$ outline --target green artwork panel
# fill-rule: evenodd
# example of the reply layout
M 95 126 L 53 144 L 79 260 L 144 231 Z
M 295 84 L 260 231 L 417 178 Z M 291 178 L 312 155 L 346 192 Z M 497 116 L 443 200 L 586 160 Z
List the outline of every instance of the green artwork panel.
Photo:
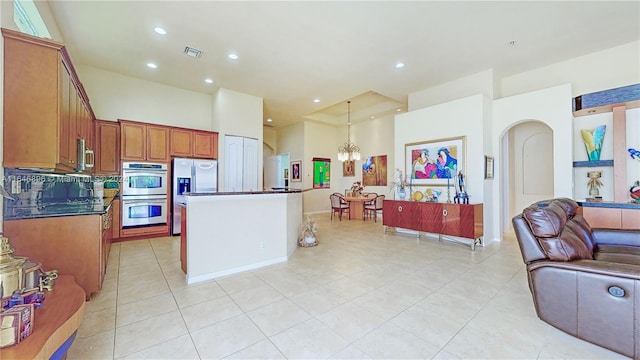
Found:
M 330 188 L 330 166 L 331 164 L 329 159 L 314 159 L 313 162 L 314 169 L 314 173 L 313 188 Z

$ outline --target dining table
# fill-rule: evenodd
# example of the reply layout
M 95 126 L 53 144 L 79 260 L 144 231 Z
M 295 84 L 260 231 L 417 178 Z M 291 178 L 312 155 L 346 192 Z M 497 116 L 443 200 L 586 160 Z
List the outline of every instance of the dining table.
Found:
M 363 211 L 364 203 L 372 200 L 376 198 L 376 194 L 371 193 L 367 194 L 354 195 L 350 193 L 346 193 L 348 194 L 344 197 L 349 204 L 349 220 L 355 219 L 358 220 L 363 220 Z

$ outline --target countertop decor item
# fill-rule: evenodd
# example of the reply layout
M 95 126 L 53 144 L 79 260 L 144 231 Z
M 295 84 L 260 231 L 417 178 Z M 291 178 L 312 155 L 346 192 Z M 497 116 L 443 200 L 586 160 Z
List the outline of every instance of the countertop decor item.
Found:
M 587 177 L 590 179 L 587 184 L 589 189 L 589 195 L 594 196 L 598 196 L 599 194 L 599 187 L 603 186 L 603 183 L 598 179 L 600 179 L 602 175 L 602 171 L 592 171 L 587 173 Z
M 360 181 L 357 181 L 353 183 L 351 187 L 351 191 L 353 196 L 359 196 L 362 192 L 364 189 Z

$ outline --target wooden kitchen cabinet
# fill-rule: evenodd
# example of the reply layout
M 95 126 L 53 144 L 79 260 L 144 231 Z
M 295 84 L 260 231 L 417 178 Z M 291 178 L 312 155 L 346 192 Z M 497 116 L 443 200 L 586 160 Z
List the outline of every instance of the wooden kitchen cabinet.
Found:
M 114 220 L 113 222 L 114 214 L 113 203 L 112 203 L 105 215 L 101 215 L 102 225 L 102 249 L 101 256 L 102 260 L 101 267 L 102 277 L 101 282 L 104 277 L 108 260 L 111 245 L 113 238 L 113 228 Z
M 114 199 L 112 202 L 111 206 L 113 209 L 113 214 L 112 235 L 112 240 L 120 238 L 121 220 L 121 204 L 120 199 Z
M 193 131 L 193 156 L 197 158 L 214 159 L 218 158 L 218 132 Z
M 62 275 L 73 275 L 77 283 L 84 289 L 88 301 L 92 294 L 101 289 L 111 240 L 103 238 L 105 223 L 105 215 L 84 215 L 53 217 L 3 221 L 3 231 L 14 248 L 16 256 L 26 256 L 33 261 L 41 263 L 43 270 L 47 271 L 55 269 Z
M 170 160 L 169 149 L 169 129 L 166 127 L 150 125 L 146 125 L 146 133 L 147 159 L 148 161 L 167 162 Z
M 4 166 L 14 168 L 39 168 L 61 173 L 73 172 L 77 166 L 77 104 L 79 100 L 85 109 L 84 118 L 92 119 L 93 115 L 86 95 L 63 44 L 46 39 L 35 37 L 8 29 L 2 29 L 4 40 Z
M 182 157 L 193 157 L 193 132 L 192 130 L 177 128 L 170 128 L 170 152 L 171 156 Z
M 169 128 L 167 127 L 123 120 L 119 120 L 121 127 L 121 157 L 123 161 L 145 161 L 168 162 L 170 158 L 169 153 Z
M 217 159 L 218 155 L 217 146 L 218 148 L 218 133 L 206 131 L 177 128 L 170 128 L 170 155 L 178 157 L 192 157 L 206 159 Z
M 131 161 L 146 161 L 146 125 L 137 123 L 119 120 L 121 127 L 121 154 L 122 160 Z
M 95 123 L 96 154 L 95 163 L 95 174 L 100 175 L 116 175 L 120 174 L 120 124 L 111 121 L 97 120 Z

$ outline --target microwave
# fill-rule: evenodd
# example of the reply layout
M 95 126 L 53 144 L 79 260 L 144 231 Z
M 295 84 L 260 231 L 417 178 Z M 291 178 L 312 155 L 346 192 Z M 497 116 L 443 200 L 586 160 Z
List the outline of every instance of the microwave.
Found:
M 93 150 L 87 148 L 86 141 L 85 139 L 78 139 L 77 144 L 77 167 L 75 170 L 78 172 L 83 172 L 88 169 L 94 167 L 95 159 L 95 155 Z

